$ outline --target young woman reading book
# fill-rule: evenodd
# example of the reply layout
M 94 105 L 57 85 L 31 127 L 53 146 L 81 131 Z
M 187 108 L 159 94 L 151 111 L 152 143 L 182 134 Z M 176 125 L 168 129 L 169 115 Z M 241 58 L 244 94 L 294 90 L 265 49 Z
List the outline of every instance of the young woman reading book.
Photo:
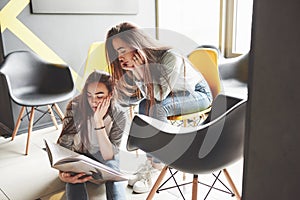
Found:
M 81 153 L 102 163 L 114 169 L 119 170 L 119 165 L 118 154 L 122 136 L 124 132 L 126 124 L 126 115 L 112 100 L 113 87 L 110 75 L 106 72 L 94 71 L 88 76 L 83 89 L 80 94 L 70 101 L 67 106 L 65 117 L 63 121 L 63 128 L 60 136 L 58 140 L 58 144 L 71 150 Z M 76 174 L 60 171 L 59 174 L 59 178 L 66 183 L 66 193 L 67 199 L 88 199 L 88 194 L 86 188 L 86 182 L 92 179 L 93 177 L 82 173 Z M 108 200 L 117 199 L 119 200 L 126 199 L 125 191 L 122 182 L 105 181 L 106 191 L 106 196 Z

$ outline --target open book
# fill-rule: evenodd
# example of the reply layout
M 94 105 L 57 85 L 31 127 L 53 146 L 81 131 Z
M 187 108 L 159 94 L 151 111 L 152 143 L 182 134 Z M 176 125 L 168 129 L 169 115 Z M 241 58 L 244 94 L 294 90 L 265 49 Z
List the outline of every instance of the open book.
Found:
M 50 161 L 51 167 L 63 171 L 72 172 L 76 174 L 77 173 L 83 172 L 88 175 L 92 175 L 93 179 L 90 181 L 97 184 L 102 183 L 106 181 L 123 181 L 128 180 L 126 175 L 107 166 L 84 155 L 75 152 L 63 147 L 55 143 L 45 141 L 46 150 Z

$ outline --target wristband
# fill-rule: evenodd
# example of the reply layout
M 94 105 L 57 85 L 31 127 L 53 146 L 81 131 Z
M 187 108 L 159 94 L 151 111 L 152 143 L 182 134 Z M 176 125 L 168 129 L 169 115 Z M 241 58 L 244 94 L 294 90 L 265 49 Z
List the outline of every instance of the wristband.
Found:
M 100 130 L 105 128 L 105 126 L 101 126 L 103 127 L 95 128 L 93 129 L 95 130 Z

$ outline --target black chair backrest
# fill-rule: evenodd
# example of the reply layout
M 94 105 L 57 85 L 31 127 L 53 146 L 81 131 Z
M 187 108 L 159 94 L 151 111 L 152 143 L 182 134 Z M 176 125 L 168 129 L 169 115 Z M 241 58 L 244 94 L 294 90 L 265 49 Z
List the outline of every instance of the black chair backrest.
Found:
M 38 93 L 43 94 L 54 94 L 65 93 L 69 92 L 74 89 L 74 84 L 70 70 L 68 66 L 63 64 L 55 64 L 44 61 L 39 56 L 34 53 L 30 51 L 16 51 L 7 55 L 2 63 L 0 67 L 0 73 L 7 81 L 9 91 L 12 99 L 19 103 L 17 99 L 22 99 L 22 96 L 30 94 Z
M 223 95 L 218 95 L 214 101 L 212 107 L 212 112 L 210 118 L 204 125 L 193 128 L 176 127 L 145 116 L 138 115 L 133 119 L 127 143 L 127 150 L 133 150 L 139 148 L 146 152 L 151 154 L 158 159 L 169 166 L 184 172 L 195 174 L 208 173 L 221 169 L 225 166 L 236 161 L 241 158 L 243 154 L 243 150 L 245 126 L 246 100 L 243 100 Z M 220 108 L 223 112 L 218 112 Z

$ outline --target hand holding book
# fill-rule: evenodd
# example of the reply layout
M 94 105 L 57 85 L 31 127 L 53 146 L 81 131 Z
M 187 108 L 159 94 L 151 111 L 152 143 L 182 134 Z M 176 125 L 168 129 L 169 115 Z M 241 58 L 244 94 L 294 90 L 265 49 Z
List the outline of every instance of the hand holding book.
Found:
M 59 175 L 60 179 L 64 182 L 73 183 L 73 184 L 78 183 L 83 183 L 89 181 L 90 181 L 94 178 L 90 175 L 88 175 L 84 173 L 65 172 L 61 171 L 60 170 Z
M 77 179 L 82 176 L 88 175 L 88 177 L 82 177 L 82 181 L 87 180 L 87 179 L 92 182 L 97 183 L 101 183 L 107 181 L 123 181 L 128 180 L 126 175 L 107 166 L 84 155 L 79 154 L 61 146 L 58 144 L 52 143 L 45 140 L 46 150 L 47 151 L 51 167 L 59 170 L 63 172 L 73 172 L 68 174 L 68 178 L 72 178 Z M 89 178 L 89 175 L 91 175 L 91 178 Z

